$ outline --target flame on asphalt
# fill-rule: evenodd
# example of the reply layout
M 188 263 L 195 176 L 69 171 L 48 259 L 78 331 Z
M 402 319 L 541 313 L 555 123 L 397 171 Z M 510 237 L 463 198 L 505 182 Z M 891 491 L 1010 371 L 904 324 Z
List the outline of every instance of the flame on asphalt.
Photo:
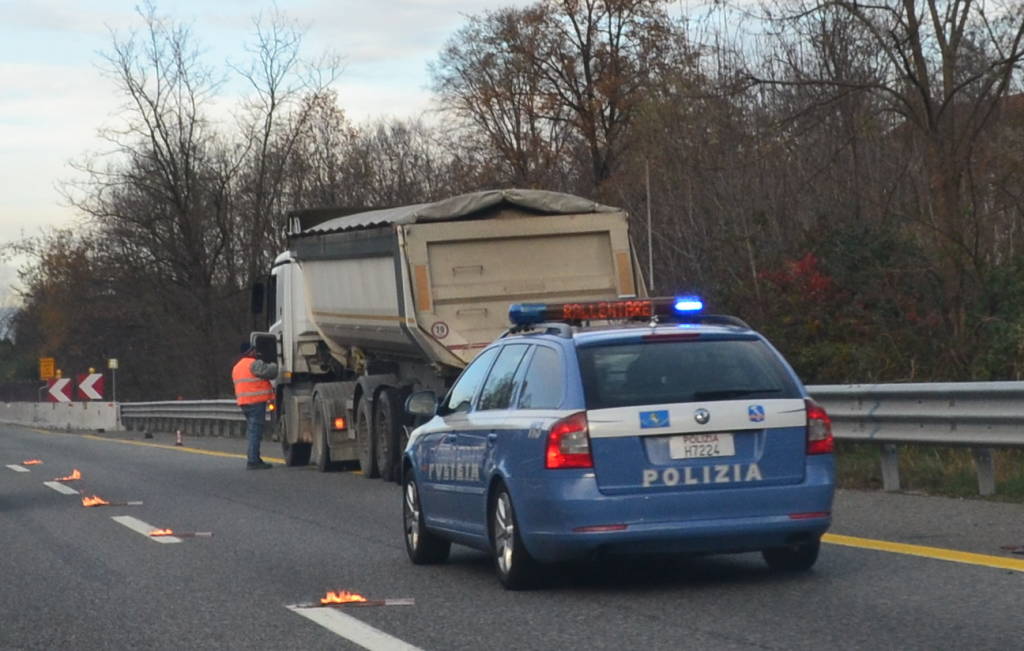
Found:
M 83 506 L 88 507 L 107 505 L 109 505 L 109 502 L 95 495 L 91 496 L 83 496 L 82 501 Z
M 28 466 L 29 465 L 38 465 L 43 463 L 41 460 L 37 459 L 30 459 L 22 462 L 21 466 L 22 465 Z
M 325 596 L 320 599 L 320 603 L 323 605 L 340 604 L 356 602 L 364 602 L 368 600 L 365 597 L 359 594 L 346 591 L 328 591 Z
M 62 477 L 55 478 L 54 482 L 55 481 L 72 481 L 76 480 L 81 479 L 82 475 L 78 469 L 73 469 L 72 474 Z
M 156 537 L 159 536 L 170 536 L 174 535 L 173 529 L 156 529 L 151 531 L 150 531 L 148 535 Z

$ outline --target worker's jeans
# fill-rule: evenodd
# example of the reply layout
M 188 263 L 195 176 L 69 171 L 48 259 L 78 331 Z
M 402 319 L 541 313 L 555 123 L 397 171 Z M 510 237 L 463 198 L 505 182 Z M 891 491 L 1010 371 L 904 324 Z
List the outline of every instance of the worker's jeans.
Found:
M 257 403 L 242 405 L 241 407 L 246 419 L 246 435 L 248 443 L 247 452 L 247 462 L 251 464 L 261 462 L 260 447 L 265 419 L 267 402 L 259 402 Z

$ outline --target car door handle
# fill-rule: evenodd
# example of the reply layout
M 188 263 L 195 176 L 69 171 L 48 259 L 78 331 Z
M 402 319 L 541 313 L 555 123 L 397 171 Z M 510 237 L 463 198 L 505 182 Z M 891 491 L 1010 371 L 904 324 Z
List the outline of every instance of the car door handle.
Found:
M 498 434 L 491 432 L 493 433 L 489 433 L 487 437 L 487 441 L 488 445 L 491 445 L 495 443 L 498 438 Z
M 448 434 L 443 439 L 445 443 L 452 443 L 456 442 L 457 438 L 457 434 Z

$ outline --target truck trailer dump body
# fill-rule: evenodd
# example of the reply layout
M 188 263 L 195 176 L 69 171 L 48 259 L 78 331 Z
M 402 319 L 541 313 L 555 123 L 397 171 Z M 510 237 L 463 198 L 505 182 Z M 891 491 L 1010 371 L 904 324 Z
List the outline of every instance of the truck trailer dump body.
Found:
M 531 190 L 502 190 L 471 193 L 438 202 L 348 214 L 324 209 L 292 213 L 288 252 L 280 253 L 270 274 L 269 332 L 252 334 L 265 357 L 276 357 L 282 370 L 276 382 L 276 426 L 289 467 L 313 461 L 320 471 L 330 469 L 337 462 L 358 463 L 365 477 L 397 478 L 399 455 L 412 422 L 401 408 L 410 392 L 428 390 L 440 397 L 474 355 L 506 330 L 509 303 L 606 300 L 646 295 L 630 248 L 626 213 L 573 195 Z
M 332 219 L 292 237 L 290 250 L 302 273 L 310 319 L 334 352 L 353 346 L 387 356 L 418 358 L 460 368 L 507 327 L 507 308 L 511 302 L 612 299 L 637 294 L 625 212 L 567 195 L 537 191 L 496 191 L 462 196 L 443 202 L 369 212 Z

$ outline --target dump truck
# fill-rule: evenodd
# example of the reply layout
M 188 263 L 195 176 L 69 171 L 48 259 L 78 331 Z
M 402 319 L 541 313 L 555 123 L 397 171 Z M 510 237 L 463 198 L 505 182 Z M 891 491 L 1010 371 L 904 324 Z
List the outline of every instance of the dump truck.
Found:
M 647 295 L 629 238 L 627 214 L 622 210 L 572 195 L 546 191 L 507 189 L 469 193 L 436 202 L 344 214 L 344 210 L 316 209 L 290 213 L 286 251 L 277 256 L 266 282 L 253 287 L 253 310 L 266 314 L 267 329 L 251 336 L 263 359 L 279 362 L 273 419 L 288 467 L 314 463 L 320 471 L 357 464 L 364 476 L 398 480 L 398 460 L 412 426 L 403 404 L 412 391 L 431 390 L 441 396 L 476 353 L 506 330 L 509 303 L 607 300 Z

